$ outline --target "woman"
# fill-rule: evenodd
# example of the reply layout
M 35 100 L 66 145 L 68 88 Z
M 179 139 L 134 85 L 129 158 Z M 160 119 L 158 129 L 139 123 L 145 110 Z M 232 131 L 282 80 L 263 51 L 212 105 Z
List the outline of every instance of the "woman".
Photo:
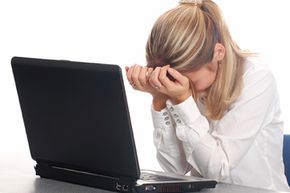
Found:
M 147 66 L 134 65 L 126 68 L 128 80 L 134 89 L 149 93 L 153 96 L 152 113 L 154 128 L 154 142 L 157 149 L 157 158 L 164 171 L 182 174 L 190 172 L 194 175 L 215 179 L 219 181 L 247 186 L 279 190 L 289 191 L 284 171 L 282 156 L 283 132 L 283 123 L 280 118 L 279 98 L 274 78 L 272 74 L 259 58 L 248 52 L 242 51 L 232 39 L 226 24 L 217 5 L 212 0 L 181 0 L 177 7 L 161 15 L 154 25 L 148 40 L 146 48 Z

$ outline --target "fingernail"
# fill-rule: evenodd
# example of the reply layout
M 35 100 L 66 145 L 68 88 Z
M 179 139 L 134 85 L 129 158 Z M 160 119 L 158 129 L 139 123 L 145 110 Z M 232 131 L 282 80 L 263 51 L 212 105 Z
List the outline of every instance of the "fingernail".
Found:
M 160 89 L 160 87 L 159 86 L 155 86 L 155 89 Z

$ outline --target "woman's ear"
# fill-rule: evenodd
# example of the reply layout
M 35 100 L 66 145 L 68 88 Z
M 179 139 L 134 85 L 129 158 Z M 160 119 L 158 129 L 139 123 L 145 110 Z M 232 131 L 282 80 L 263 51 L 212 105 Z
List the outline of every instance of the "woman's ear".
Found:
M 225 55 L 225 47 L 220 43 L 216 43 L 214 50 L 214 54 L 213 61 L 218 62 L 224 59 Z
M 208 66 L 211 71 L 216 72 L 219 66 L 221 60 L 222 61 L 224 59 L 225 53 L 225 48 L 222 44 L 218 43 L 217 42 L 214 49 L 214 53 L 213 58 L 209 66 Z

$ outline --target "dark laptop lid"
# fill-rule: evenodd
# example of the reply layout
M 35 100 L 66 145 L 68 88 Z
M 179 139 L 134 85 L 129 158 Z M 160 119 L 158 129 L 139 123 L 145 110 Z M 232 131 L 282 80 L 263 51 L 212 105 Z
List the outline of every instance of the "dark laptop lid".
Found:
M 11 61 L 16 84 L 28 140 L 32 158 L 38 162 L 50 163 L 56 166 L 81 170 L 89 172 L 95 172 L 103 175 L 128 177 L 137 179 L 140 173 L 135 146 L 126 99 L 121 70 L 119 66 L 113 65 L 53 60 L 38 59 L 15 57 Z

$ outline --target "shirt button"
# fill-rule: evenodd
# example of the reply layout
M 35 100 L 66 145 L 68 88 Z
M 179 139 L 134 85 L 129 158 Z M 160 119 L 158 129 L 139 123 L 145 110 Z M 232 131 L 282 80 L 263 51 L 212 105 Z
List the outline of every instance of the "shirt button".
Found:
M 167 116 L 168 114 L 169 113 L 165 112 L 164 111 L 163 116 Z
M 181 123 L 181 120 L 179 119 L 176 120 L 177 123 Z
M 172 107 L 170 107 L 170 111 L 174 111 L 174 108 Z
M 166 121 L 165 123 L 166 125 L 170 125 L 170 121 Z
M 168 115 L 167 118 L 166 116 L 164 120 L 166 121 L 170 120 L 169 119 Z
M 176 114 L 172 115 L 176 118 L 179 116 Z

